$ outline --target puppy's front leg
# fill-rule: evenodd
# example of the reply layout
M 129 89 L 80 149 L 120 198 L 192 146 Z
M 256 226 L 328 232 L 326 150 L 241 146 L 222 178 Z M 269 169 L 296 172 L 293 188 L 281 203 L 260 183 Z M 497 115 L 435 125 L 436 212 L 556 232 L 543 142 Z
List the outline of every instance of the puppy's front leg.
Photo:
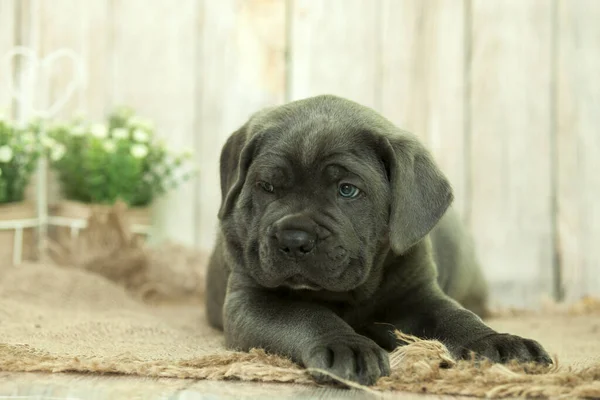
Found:
M 370 339 L 357 333 L 344 321 L 331 310 L 321 305 L 291 299 L 252 284 L 247 278 L 232 273 L 224 308 L 224 328 L 227 347 L 247 351 L 253 348 L 262 348 L 271 353 L 286 356 L 308 368 L 315 368 L 327 371 L 341 378 L 367 385 L 374 384 L 378 378 L 389 374 L 389 361 L 387 352 Z M 313 376 L 320 381 L 328 381 L 329 377 L 315 372 Z
M 533 340 L 514 335 L 497 332 L 485 324 L 477 315 L 461 306 L 442 292 L 435 283 L 428 283 L 416 288 L 396 303 L 401 305 L 385 317 L 398 330 L 418 337 L 441 340 L 456 358 L 468 358 L 472 352 L 481 357 L 487 358 L 494 362 L 507 362 L 513 360 L 524 362 L 536 362 L 544 364 L 551 364 L 552 362 L 548 354 L 539 343 Z M 391 343 L 390 331 L 383 332 L 381 326 L 373 325 L 369 331 L 368 335 L 385 348 L 395 347 L 396 343 Z

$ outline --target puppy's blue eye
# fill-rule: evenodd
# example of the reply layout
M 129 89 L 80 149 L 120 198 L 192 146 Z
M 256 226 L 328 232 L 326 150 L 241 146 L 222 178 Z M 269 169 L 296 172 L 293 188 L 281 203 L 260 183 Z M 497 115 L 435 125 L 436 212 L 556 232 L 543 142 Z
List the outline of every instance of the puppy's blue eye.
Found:
M 358 196 L 360 192 L 360 190 L 355 186 L 351 184 L 347 183 L 343 183 L 339 185 L 338 191 L 340 195 L 341 196 L 345 198 L 354 198 Z
M 274 189 L 273 185 L 267 182 L 261 181 L 260 183 L 259 181 L 259 186 L 265 191 L 269 193 L 271 193 L 275 190 Z

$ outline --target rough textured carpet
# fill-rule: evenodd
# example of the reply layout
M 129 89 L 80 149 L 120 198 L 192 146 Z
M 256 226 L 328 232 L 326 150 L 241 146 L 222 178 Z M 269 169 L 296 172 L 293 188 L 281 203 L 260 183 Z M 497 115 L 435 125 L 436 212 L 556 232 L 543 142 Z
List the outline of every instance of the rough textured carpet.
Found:
M 256 350 L 249 353 L 230 352 L 224 348 L 222 334 L 207 326 L 203 314 L 201 290 L 189 289 L 185 302 L 165 304 L 165 300 L 181 280 L 173 277 L 166 283 L 161 304 L 146 296 L 149 287 L 156 292 L 152 279 L 165 279 L 164 275 L 152 273 L 157 267 L 167 268 L 169 258 L 163 248 L 161 257 L 154 257 L 149 250 L 140 252 L 137 258 L 128 258 L 110 246 L 111 251 L 72 268 L 43 264 L 30 264 L 9 268 L 0 268 L 0 371 L 79 372 L 128 374 L 143 376 L 203 379 L 235 379 L 271 382 L 291 382 L 314 385 L 306 371 L 287 360 Z M 557 358 L 557 366 L 544 370 L 530 366 L 475 365 L 470 362 L 455 362 L 440 343 L 402 336 L 398 339 L 408 343 L 391 354 L 393 373 L 365 391 L 382 391 L 397 390 L 422 393 L 467 395 L 485 397 L 600 397 L 600 307 L 597 301 L 587 299 L 576 307 L 566 308 L 556 307 L 550 311 L 535 314 L 515 313 L 490 321 L 497 329 L 536 338 Z M 186 257 L 172 274 L 198 278 L 195 288 L 202 287 L 201 258 Z M 115 264 L 128 271 L 126 259 L 137 264 L 136 272 L 126 279 L 115 273 Z M 119 259 L 121 264 L 109 262 Z
M 205 379 L 236 379 L 313 384 L 305 371 L 288 361 L 257 350 L 247 354 L 224 350 L 222 334 L 206 326 L 200 305 L 148 305 L 130 296 L 125 289 L 99 275 L 85 271 L 59 268 L 48 265 L 26 265 L 3 272 L 0 287 L 0 371 L 67 371 L 132 374 L 151 376 Z M 558 395 L 600 397 L 600 344 L 599 338 L 600 315 L 594 312 L 578 315 L 567 312 L 558 312 L 553 315 L 536 315 L 500 318 L 490 323 L 500 329 L 535 337 L 545 344 L 550 351 L 558 356 L 558 369 L 525 374 L 526 367 L 483 366 L 478 368 L 467 362 L 455 363 L 438 342 L 418 341 L 400 348 L 392 355 L 393 373 L 391 377 L 381 379 L 377 386 L 368 390 L 390 390 L 497 397 L 521 396 L 553 397 Z

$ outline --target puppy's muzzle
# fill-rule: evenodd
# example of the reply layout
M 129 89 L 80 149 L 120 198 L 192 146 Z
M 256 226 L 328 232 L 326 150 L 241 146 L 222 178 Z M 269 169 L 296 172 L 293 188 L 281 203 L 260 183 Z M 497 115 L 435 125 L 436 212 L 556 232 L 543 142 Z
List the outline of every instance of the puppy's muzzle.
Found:
M 272 245 L 276 247 L 280 253 L 290 258 L 296 259 L 300 259 L 314 253 L 319 238 L 317 234 L 317 224 L 310 218 L 306 216 L 296 214 L 287 216 L 282 218 L 273 224 L 272 229 Z
M 291 229 L 287 229 L 274 233 L 278 244 L 279 251 L 283 253 L 288 257 L 299 258 L 303 257 L 311 252 L 315 247 L 316 241 L 317 239 L 316 234 L 302 230 Z

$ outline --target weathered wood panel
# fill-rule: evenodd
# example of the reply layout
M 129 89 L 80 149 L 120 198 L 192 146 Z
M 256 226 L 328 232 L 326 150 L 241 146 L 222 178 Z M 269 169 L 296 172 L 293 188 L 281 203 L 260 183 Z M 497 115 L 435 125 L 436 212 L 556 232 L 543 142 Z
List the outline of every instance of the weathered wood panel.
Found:
M 7 118 L 12 112 L 12 98 L 7 89 L 10 81 L 14 79 L 13 75 L 14 71 L 13 67 L 5 64 L 5 56 L 10 49 L 16 44 L 15 30 L 16 30 L 15 22 L 16 16 L 16 4 L 14 0 L 5 0 L 0 2 L 0 90 L 0 114 L 4 114 Z
M 382 78 L 382 112 L 400 127 L 418 135 L 433 153 L 435 158 L 452 183 L 456 197 L 455 206 L 461 215 L 465 214 L 468 158 L 465 119 L 465 1 L 460 1 L 384 0 L 382 4 Z
M 73 0 L 46 1 L 42 0 L 23 0 L 20 21 L 23 44 L 36 50 L 40 59 L 44 59 L 59 51 L 69 49 L 79 54 L 83 63 L 84 76 L 80 78 L 73 60 L 63 56 L 38 70 L 39 83 L 36 87 L 37 107 L 48 109 L 65 97 L 73 80 L 81 80 L 81 84 L 68 99 L 62 108 L 54 117 L 58 119 L 71 118 L 77 113 L 81 113 L 97 121 L 104 118 L 108 100 L 108 91 L 110 57 L 108 45 L 108 16 L 108 0 L 92 0 L 84 2 Z M 53 171 L 48 172 L 48 204 L 53 204 L 60 200 L 60 187 Z M 38 180 L 34 178 L 28 194 L 33 197 Z
M 321 94 L 332 94 L 342 96 L 380 110 L 380 92 L 380 2 L 369 0 L 333 0 L 321 1 L 297 0 L 291 2 L 290 19 L 290 42 L 289 99 L 294 100 Z
M 197 90 L 200 104 L 196 134 L 198 139 L 197 147 L 200 163 L 199 195 L 196 204 L 198 213 L 194 222 L 201 228 L 197 243 L 200 248 L 209 249 L 214 242 L 217 230 L 217 214 L 221 198 L 219 175 L 219 163 L 220 151 L 228 136 L 239 127 L 255 112 L 264 107 L 282 103 L 285 95 L 285 2 L 277 0 L 260 1 L 256 0 L 241 2 L 231 0 L 203 2 L 202 29 L 198 35 L 201 50 L 197 72 L 199 80 Z
M 85 75 L 85 86 L 77 91 L 57 116 L 68 118 L 79 112 L 83 113 L 96 120 L 104 118 L 108 101 L 107 89 L 110 76 L 110 63 L 108 22 L 109 0 L 92 0 L 84 2 L 73 0 L 40 1 L 30 0 L 31 7 L 38 6 L 39 14 L 32 22 L 38 26 L 31 26 L 30 32 L 37 37 L 29 37 L 31 43 L 38 41 L 40 57 L 45 57 L 63 48 L 72 49 L 80 55 L 84 63 Z M 47 82 L 47 106 L 53 103 L 63 96 L 72 80 L 76 78 L 76 71 L 71 60 L 63 58 L 53 63 L 44 73 L 44 82 Z
M 111 2 L 112 37 L 111 64 L 111 105 L 125 104 L 134 108 L 140 114 L 153 120 L 156 124 L 157 134 L 164 139 L 168 147 L 176 150 L 193 149 L 200 134 L 196 125 L 196 113 L 198 106 L 196 95 L 197 58 L 199 27 L 199 10 L 197 0 L 178 0 L 176 7 L 171 0 L 157 0 L 150 3 L 145 0 L 116 0 Z M 157 201 L 155 209 L 155 226 L 154 239 L 159 240 L 167 238 L 185 244 L 194 244 L 197 234 L 195 214 L 196 190 L 194 182 L 190 182 Z
M 600 236 L 600 28 L 600 2 L 592 0 L 558 1 L 557 93 L 556 97 L 558 181 L 557 189 L 558 221 L 558 247 L 562 278 L 562 290 L 567 300 L 574 300 L 584 295 L 600 295 L 600 248 L 598 244 Z
M 477 246 L 496 299 L 507 305 L 538 305 L 541 296 L 552 294 L 553 237 L 552 233 L 551 134 L 551 48 L 552 3 L 544 0 L 524 0 L 508 2 L 501 0 L 475 0 L 472 4 L 472 53 L 470 82 L 471 168 L 472 193 L 470 222 L 475 233 Z
M 506 305 L 535 305 L 538 299 L 560 286 L 567 299 L 600 292 L 600 252 L 593 241 L 600 233 L 599 182 L 595 172 L 600 166 L 600 82 L 597 72 L 600 68 L 600 7 L 595 0 L 458 0 L 451 2 L 440 0 L 323 0 L 180 1 L 175 8 L 171 1 L 113 0 L 0 0 L 0 56 L 17 42 L 37 46 L 43 56 L 65 46 L 80 52 L 86 62 L 87 88 L 72 99 L 60 117 L 81 111 L 98 120 L 114 105 L 127 104 L 156 122 L 159 133 L 173 149 L 194 148 L 200 169 L 200 177 L 157 203 L 155 224 L 157 239 L 167 238 L 209 250 L 214 242 L 220 199 L 218 161 L 222 144 L 252 113 L 265 106 L 324 93 L 337 94 L 373 107 L 400 126 L 422 137 L 453 184 L 457 209 L 472 224 L 478 249 L 497 300 Z M 63 61 L 50 71 L 49 100 L 56 99 L 72 76 L 72 68 Z M 0 110 L 9 105 L 5 76 L 0 76 Z M 559 255 L 560 274 L 553 275 L 555 247 Z

